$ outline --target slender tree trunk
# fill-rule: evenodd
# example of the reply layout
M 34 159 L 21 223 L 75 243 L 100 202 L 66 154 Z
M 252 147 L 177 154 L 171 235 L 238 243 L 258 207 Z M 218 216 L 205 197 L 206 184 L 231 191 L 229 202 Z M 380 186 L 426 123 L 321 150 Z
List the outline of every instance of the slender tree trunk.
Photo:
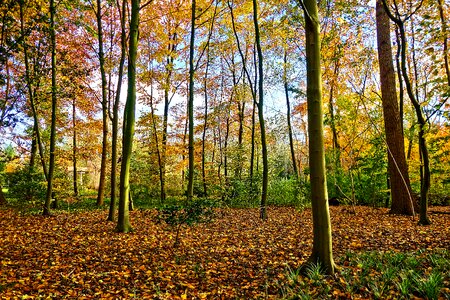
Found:
M 264 220 L 267 219 L 267 214 L 266 210 L 267 200 L 268 176 L 268 157 L 266 141 L 265 130 L 265 123 L 263 111 L 264 106 L 263 73 L 263 57 L 261 47 L 259 27 L 258 23 L 257 0 L 253 0 L 253 17 L 255 29 L 255 34 L 256 44 L 258 56 L 258 90 L 259 94 L 258 105 L 258 113 L 260 129 L 263 166 L 262 192 L 261 196 L 260 209 L 260 218 Z
M 447 77 L 447 81 L 449 88 L 450 86 L 450 69 L 449 65 L 448 48 L 448 43 L 447 28 L 445 16 L 444 11 L 444 5 L 443 0 L 438 0 L 438 6 L 441 23 L 441 29 L 443 41 L 443 49 L 444 65 Z
M 50 215 L 50 206 L 52 198 L 53 182 L 53 177 L 55 165 L 55 152 L 56 130 L 56 111 L 57 107 L 56 88 L 57 90 L 56 81 L 56 48 L 55 25 L 55 11 L 54 0 L 50 0 L 50 28 L 51 50 L 51 97 L 52 101 L 51 116 L 50 146 L 50 154 L 48 175 L 46 196 L 43 211 L 44 216 Z
M 306 47 L 307 75 L 308 128 L 309 136 L 309 146 L 311 189 L 313 224 L 313 233 L 314 237 L 312 254 L 309 260 L 310 263 L 320 263 L 325 270 L 327 274 L 334 274 L 335 264 L 333 258 L 332 247 L 331 226 L 327 196 L 324 147 L 323 126 L 322 97 L 322 87 L 320 53 L 321 44 L 320 35 L 320 29 L 317 4 L 316 0 L 304 0 L 303 4 L 305 23 Z
M 76 101 L 74 97 L 72 104 L 72 113 L 73 133 L 73 145 L 72 150 L 73 150 L 72 154 L 73 166 L 73 188 L 74 196 L 77 197 L 78 195 L 78 188 L 77 167 L 77 143 L 76 112 Z
M 101 90 L 102 96 L 101 100 L 102 112 L 102 125 L 103 127 L 101 163 L 100 170 L 100 174 L 98 191 L 96 205 L 101 207 L 104 203 L 104 193 L 105 187 L 107 155 L 108 147 L 108 110 L 107 87 L 107 82 L 105 68 L 105 60 L 103 46 L 103 40 L 102 17 L 101 0 L 97 0 L 97 9 L 96 13 L 97 25 L 97 32 L 99 47 L 99 53 L 98 51 L 100 68 L 101 78 Z
M 187 198 L 189 202 L 193 199 L 194 168 L 194 114 L 193 110 L 194 94 L 194 58 L 195 38 L 196 0 L 192 0 L 191 11 L 191 33 L 190 40 L 189 63 L 189 96 L 188 107 L 189 129 L 189 147 L 188 145 L 189 153 L 189 160 L 188 181 Z
M 411 188 L 408 173 L 408 167 L 406 162 L 405 153 L 404 139 L 401 126 L 397 98 L 395 80 L 395 73 L 392 60 L 392 54 L 389 23 L 389 18 L 385 11 L 381 0 L 377 0 L 376 5 L 377 38 L 381 88 L 385 130 L 388 153 L 388 168 L 390 180 L 391 196 L 391 213 L 400 214 L 411 215 L 415 214 Z
M 206 168 L 206 134 L 208 127 L 208 88 L 207 84 L 209 67 L 210 63 L 210 53 L 209 48 L 210 50 L 209 43 L 207 47 L 206 66 L 204 78 L 204 120 L 202 136 L 202 173 L 203 191 L 204 197 L 207 197 L 207 189 Z
M 421 176 L 420 206 L 420 215 L 419 224 L 424 225 L 429 225 L 430 221 L 428 217 L 428 194 L 430 186 L 430 170 L 428 149 L 426 142 L 425 133 L 426 121 L 422 111 L 422 108 L 418 100 L 414 94 L 407 70 L 406 65 L 406 36 L 404 26 L 404 21 L 392 14 L 389 9 L 386 0 L 382 0 L 384 8 L 390 19 L 396 23 L 399 29 L 401 45 L 401 66 L 402 74 L 405 84 L 407 93 L 414 108 L 416 115 L 419 127 L 418 140 L 419 138 L 419 150 L 423 160 L 423 176 Z
M 254 183 L 253 181 L 254 177 L 254 173 L 255 147 L 255 143 L 256 127 L 255 129 L 256 121 L 256 101 L 253 101 L 252 109 L 251 128 L 251 144 L 250 165 L 249 173 L 250 181 L 250 188 L 253 189 L 253 185 Z
M 129 183 L 130 167 L 133 139 L 135 128 L 136 91 L 136 63 L 138 39 L 139 15 L 139 10 L 140 0 L 131 0 L 131 15 L 129 39 L 128 80 L 128 88 L 127 97 L 124 114 L 123 137 L 122 148 L 123 146 L 120 179 L 120 192 L 117 231 L 122 232 L 130 232 L 132 229 L 129 219 L 129 204 L 130 188 Z
M 24 26 L 24 13 L 23 11 L 24 1 L 19 1 L 20 9 L 20 19 L 21 33 L 23 37 L 22 43 L 23 47 L 24 54 L 25 68 L 25 82 L 26 80 L 28 94 L 33 117 L 33 136 L 37 145 L 39 152 L 40 159 L 44 174 L 46 180 L 48 181 L 48 172 L 45 160 L 44 152 L 42 144 L 37 113 L 35 105 L 34 96 L 31 79 L 30 72 L 28 53 L 28 48 Z M 34 162 L 30 161 L 30 165 L 34 166 Z
M 35 126 L 33 126 L 32 137 L 32 142 L 31 146 L 30 155 L 29 167 L 32 171 L 35 167 L 35 162 L 37 151 L 37 145 L 36 130 Z
M 0 185 L 0 206 L 6 206 L 8 203 L 5 196 L 3 192 L 3 188 L 1 184 Z
M 290 148 L 292 164 L 293 166 L 293 170 L 297 180 L 299 177 L 298 169 L 296 160 L 294 142 L 292 130 L 291 119 L 291 108 L 289 96 L 289 85 L 287 75 L 287 49 L 286 51 L 285 49 L 284 54 L 283 77 L 287 111 L 287 120 L 288 132 Z
M 397 77 L 399 84 L 399 110 L 400 122 L 402 133 L 403 136 L 404 134 L 404 129 L 403 125 L 404 115 L 404 93 L 403 82 L 401 72 L 400 58 L 401 54 L 401 46 L 399 34 L 397 26 L 395 30 L 396 34 L 397 49 L 396 56 L 396 63 Z M 407 159 L 409 159 L 409 156 L 407 156 Z
M 126 12 L 126 0 L 122 0 L 122 9 L 119 8 L 120 13 L 121 31 L 121 54 L 119 64 L 117 84 L 116 92 L 113 106 L 112 127 L 112 140 L 111 145 L 112 149 L 111 158 L 111 196 L 109 212 L 107 221 L 115 221 L 116 207 L 117 198 L 116 197 L 116 180 L 118 156 L 117 152 L 118 142 L 118 132 L 119 128 L 118 116 L 121 92 L 124 68 L 125 59 L 126 53 L 126 30 L 125 26 L 126 18 L 125 16 Z

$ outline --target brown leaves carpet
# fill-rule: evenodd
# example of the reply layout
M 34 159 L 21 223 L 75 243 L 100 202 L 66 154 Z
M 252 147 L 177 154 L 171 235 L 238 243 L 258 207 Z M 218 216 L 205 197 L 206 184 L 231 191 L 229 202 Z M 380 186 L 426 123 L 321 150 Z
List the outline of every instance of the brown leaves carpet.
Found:
M 179 247 L 173 247 L 175 231 L 166 225 L 155 223 L 156 210 L 139 210 L 131 212 L 131 219 L 135 232 L 127 234 L 114 233 L 115 224 L 106 223 L 107 211 L 94 211 L 74 213 L 58 213 L 55 217 L 23 216 L 12 210 L 0 210 L 0 298 L 11 298 L 23 296 L 30 298 L 67 298 L 90 299 L 94 298 L 179 299 L 242 299 L 279 298 L 279 285 L 284 282 L 287 270 L 296 268 L 308 258 L 312 245 L 311 211 L 307 209 L 303 211 L 284 207 L 270 207 L 268 211 L 269 220 L 261 222 L 258 209 L 219 209 L 213 222 L 181 227 Z M 337 258 L 347 251 L 384 250 L 409 251 L 419 249 L 450 248 L 450 207 L 432 207 L 430 215 L 433 225 L 425 227 L 417 226 L 417 218 L 389 215 L 387 209 L 378 208 L 341 206 L 331 208 L 334 253 Z

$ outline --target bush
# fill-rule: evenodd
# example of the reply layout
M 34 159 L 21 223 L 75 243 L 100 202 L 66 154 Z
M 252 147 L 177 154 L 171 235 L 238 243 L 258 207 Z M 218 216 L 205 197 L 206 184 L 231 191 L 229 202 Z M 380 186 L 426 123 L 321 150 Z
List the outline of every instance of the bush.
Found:
M 284 205 L 293 206 L 304 205 L 309 203 L 309 184 L 301 182 L 296 179 L 292 178 L 289 179 L 285 178 L 278 178 L 270 181 L 268 188 L 268 205 Z
M 43 174 L 27 167 L 24 168 L 9 174 L 8 178 L 9 180 L 9 189 L 8 193 L 12 198 L 16 198 L 19 203 L 33 203 L 37 201 L 43 201 L 45 197 L 46 189 L 46 182 Z

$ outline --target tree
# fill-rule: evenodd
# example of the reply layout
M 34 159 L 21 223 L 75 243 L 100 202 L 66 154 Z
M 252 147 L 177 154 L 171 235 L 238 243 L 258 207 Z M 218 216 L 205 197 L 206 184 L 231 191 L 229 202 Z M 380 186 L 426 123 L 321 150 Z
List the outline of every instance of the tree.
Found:
M 404 142 L 396 92 L 395 73 L 392 58 L 392 54 L 390 34 L 389 18 L 385 11 L 381 0 L 377 0 L 376 5 L 377 37 L 378 51 L 378 57 L 380 72 L 380 76 L 384 122 L 388 152 L 388 167 L 392 199 L 391 212 L 396 214 L 415 215 L 414 201 L 412 194 L 405 155 Z
M 132 231 L 132 228 L 129 219 L 129 204 L 130 188 L 129 184 L 130 170 L 130 166 L 135 123 L 136 95 L 136 65 L 138 38 L 139 20 L 139 10 L 140 0 L 131 0 L 131 14 L 129 38 L 128 71 L 128 85 L 127 98 L 125 106 L 122 145 L 122 157 L 120 179 L 120 192 L 118 218 L 117 231 L 126 233 Z
M 118 158 L 117 149 L 118 145 L 118 129 L 119 122 L 118 117 L 121 92 L 124 68 L 125 59 L 126 53 L 126 30 L 125 26 L 126 20 L 126 0 L 122 0 L 122 7 L 118 6 L 120 18 L 121 31 L 120 38 L 120 45 L 121 53 L 120 57 L 118 74 L 116 92 L 114 100 L 112 107 L 112 116 L 109 117 L 112 121 L 111 159 L 111 173 L 110 177 L 111 185 L 111 195 L 109 212 L 107 221 L 115 221 L 116 203 L 116 178 Z
M 317 4 L 315 0 L 305 0 L 300 3 L 304 11 L 306 44 L 307 80 L 308 127 L 309 139 L 309 158 L 313 223 L 313 248 L 309 263 L 320 263 L 325 270 L 327 274 L 334 274 L 335 264 L 333 258 L 332 247 L 331 226 L 327 196 L 323 129 L 322 94 L 321 64 L 320 52 L 321 46 L 319 18 Z
M 263 57 L 261 47 L 259 27 L 258 21 L 258 17 L 257 0 L 253 0 L 253 16 L 255 31 L 255 39 L 258 57 L 258 100 L 257 104 L 258 108 L 258 115 L 260 128 L 262 153 L 263 167 L 262 190 L 261 200 L 260 205 L 260 219 L 267 219 L 266 207 L 267 199 L 268 177 L 268 157 L 266 141 L 266 135 L 264 115 L 263 111 L 264 107 L 264 97 L 263 82 L 264 78 L 263 71 Z
M 54 0 L 50 0 L 50 30 L 51 52 L 51 95 L 52 103 L 51 114 L 50 149 L 50 154 L 48 174 L 47 183 L 47 189 L 45 201 L 43 211 L 44 216 L 50 215 L 50 206 L 52 198 L 53 180 L 54 171 L 55 167 L 55 153 L 56 131 L 56 119 L 57 101 L 56 70 L 56 47 L 55 24 L 55 9 Z
M 291 119 L 291 105 L 289 95 L 289 86 L 287 72 L 288 65 L 287 56 L 287 49 L 284 49 L 284 54 L 283 61 L 284 59 L 283 68 L 283 82 L 286 101 L 287 112 L 286 113 L 288 133 L 290 149 L 291 157 L 294 173 L 297 179 L 299 178 L 299 174 L 297 164 L 295 153 L 294 142 L 292 130 Z
M 382 0 L 385 10 L 389 17 L 399 28 L 401 45 L 401 71 L 406 88 L 406 90 L 414 109 L 419 127 L 418 140 L 419 138 L 419 149 L 422 161 L 420 197 L 420 215 L 419 224 L 424 225 L 429 225 L 430 221 L 428 217 L 428 194 L 430 186 L 430 177 L 431 179 L 429 156 L 425 133 L 426 121 L 422 107 L 413 91 L 410 79 L 407 71 L 406 62 L 407 40 L 404 25 L 405 21 L 411 17 L 422 5 L 423 1 L 418 5 L 412 13 L 402 18 L 398 10 L 398 6 L 396 5 L 395 17 L 386 2 L 386 0 Z
M 194 75 L 195 71 L 194 64 L 194 58 L 195 36 L 196 4 L 196 0 L 192 0 L 191 11 L 191 30 L 190 41 L 189 48 L 190 46 L 189 57 L 189 87 L 188 110 L 189 129 L 188 140 L 189 159 L 188 172 L 188 176 L 187 197 L 188 201 L 192 201 L 193 195 L 194 173 L 194 113 L 193 109 L 194 105 Z
M 102 146 L 101 159 L 100 174 L 98 191 L 97 200 L 96 202 L 97 206 L 102 206 L 104 202 L 104 194 L 106 174 L 106 163 L 108 144 L 108 109 L 107 86 L 107 82 L 105 68 L 105 57 L 104 53 L 102 19 L 102 7 L 101 0 L 97 0 L 97 8 L 95 12 L 96 16 L 97 24 L 98 52 L 99 61 L 101 77 L 101 95 L 102 117 L 103 134 L 102 137 Z

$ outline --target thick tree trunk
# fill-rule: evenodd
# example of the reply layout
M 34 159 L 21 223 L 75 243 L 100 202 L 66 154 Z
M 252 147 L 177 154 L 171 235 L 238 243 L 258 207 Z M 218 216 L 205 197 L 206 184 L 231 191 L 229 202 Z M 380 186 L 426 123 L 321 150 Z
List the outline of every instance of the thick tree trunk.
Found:
M 131 0 L 131 15 L 129 39 L 128 83 L 128 88 L 127 97 L 124 114 L 123 137 L 122 147 L 123 147 L 122 155 L 123 157 L 121 165 L 120 182 L 120 187 L 119 210 L 118 216 L 117 231 L 122 232 L 130 232 L 132 229 L 129 219 L 130 185 L 129 187 L 130 166 L 132 150 L 133 139 L 135 128 L 136 91 L 136 63 L 138 39 L 139 15 L 139 10 L 140 0 Z
M 52 101 L 51 116 L 50 143 L 50 154 L 48 175 L 46 196 L 43 211 L 43 215 L 50 215 L 50 206 L 52 199 L 53 181 L 53 177 L 55 166 L 55 152 L 56 130 L 56 111 L 57 107 L 56 88 L 57 90 L 56 81 L 56 47 L 55 24 L 55 11 L 54 0 L 50 0 L 50 27 L 51 49 L 51 97 Z
M 377 0 L 376 5 L 377 37 L 378 53 L 383 110 L 386 139 L 388 150 L 388 167 L 392 200 L 391 207 L 391 213 L 409 215 L 414 215 L 414 201 L 412 194 L 405 155 L 404 136 L 403 138 L 402 129 L 397 99 L 395 79 L 395 73 L 392 58 L 392 54 L 389 23 L 389 18 L 385 11 L 381 0 Z
M 396 23 L 399 29 L 401 45 L 401 66 L 402 74 L 405 84 L 407 93 L 414 108 L 419 126 L 419 149 L 422 159 L 423 176 L 421 176 L 420 204 L 420 217 L 419 224 L 424 225 L 429 225 L 430 223 L 427 210 L 428 206 L 428 194 L 430 186 L 430 173 L 429 156 L 426 142 L 425 133 L 426 121 L 420 103 L 414 94 L 407 70 L 406 65 L 406 36 L 404 26 L 404 21 L 392 14 L 389 9 L 386 0 L 382 0 L 384 8 L 390 19 Z
M 189 93 L 188 108 L 189 130 L 188 142 L 189 160 L 187 198 L 188 202 L 192 201 L 193 197 L 194 170 L 194 114 L 193 110 L 194 94 L 194 60 L 195 36 L 195 23 L 196 15 L 195 17 L 196 7 L 196 0 L 192 0 L 191 11 L 191 33 L 190 40 L 189 63 Z
M 303 5 L 305 21 L 306 49 L 307 73 L 307 92 L 308 114 L 309 150 L 309 156 L 313 222 L 313 249 L 309 262 L 314 263 L 320 263 L 325 270 L 327 274 L 334 274 L 335 264 L 333 258 L 332 247 L 331 226 L 327 195 L 323 129 L 322 94 L 322 89 L 320 47 L 320 30 L 317 4 L 315 0 L 304 0 Z
M 104 196 L 106 173 L 106 169 L 108 145 L 108 110 L 107 87 L 107 82 L 105 68 L 105 62 L 103 46 L 103 40 L 102 17 L 101 0 L 97 0 L 97 9 L 96 13 L 97 25 L 97 32 L 99 47 L 99 53 L 98 51 L 100 68 L 101 78 L 101 91 L 102 121 L 103 130 L 102 142 L 102 146 L 101 161 L 99 183 L 96 205 L 101 207 L 104 203 Z
M 260 128 L 262 153 L 263 167 L 262 190 L 260 206 L 260 218 L 264 220 L 267 219 L 267 214 L 266 210 L 267 200 L 268 176 L 268 157 L 266 141 L 265 123 L 263 111 L 264 106 L 263 73 L 263 58 L 260 39 L 260 35 L 258 22 L 258 18 L 257 1 L 253 0 L 253 16 L 255 31 L 255 38 L 258 57 L 258 97 L 259 95 L 258 104 L 258 115 Z

